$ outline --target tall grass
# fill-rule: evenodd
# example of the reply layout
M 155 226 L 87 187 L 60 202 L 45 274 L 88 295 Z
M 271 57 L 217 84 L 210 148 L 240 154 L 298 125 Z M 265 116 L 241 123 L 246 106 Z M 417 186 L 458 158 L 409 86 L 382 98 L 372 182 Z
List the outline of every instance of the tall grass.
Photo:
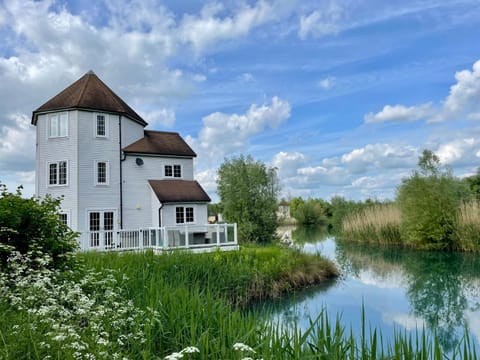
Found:
M 254 313 L 241 311 L 238 305 L 245 304 L 249 294 L 257 298 L 260 284 L 270 288 L 288 272 L 305 270 L 319 259 L 288 250 L 251 248 L 234 253 L 220 253 L 199 255 L 179 254 L 156 256 L 151 253 L 139 254 L 82 254 L 83 269 L 74 273 L 65 273 L 31 270 L 27 263 L 18 262 L 25 265 L 20 269 L 0 275 L 0 359 L 162 359 L 172 353 L 171 359 L 239 359 L 384 359 L 442 359 L 446 357 L 434 336 L 428 337 L 419 331 L 415 339 L 399 332 L 392 342 L 383 342 L 380 331 L 366 331 L 364 315 L 362 337 L 357 338 L 341 324 L 340 319 L 331 320 L 323 313 L 313 320 L 309 329 L 302 331 L 295 325 L 291 329 L 261 320 Z M 478 359 L 473 344 L 467 333 L 462 343 L 451 355 L 465 359 Z
M 353 242 L 372 244 L 377 244 L 385 246 L 393 245 L 398 246 L 426 249 L 420 245 L 407 241 L 405 234 L 402 231 L 402 219 L 401 212 L 395 203 L 389 204 L 376 205 L 362 209 L 346 216 L 343 221 L 341 234 L 339 238 Z M 464 203 L 457 209 L 456 217 L 451 236 L 451 246 L 443 250 L 474 252 L 480 252 L 480 202 L 476 200 Z
M 455 250 L 466 251 L 480 251 L 480 202 L 477 200 L 463 203 L 458 210 L 456 220 L 455 237 L 455 242 L 454 244 Z
M 388 245 L 398 245 L 402 243 L 400 230 L 401 220 L 401 216 L 400 211 L 395 204 L 381 204 L 365 208 L 355 213 L 349 215 L 344 218 L 342 225 L 342 238 L 350 240 L 364 243 Z

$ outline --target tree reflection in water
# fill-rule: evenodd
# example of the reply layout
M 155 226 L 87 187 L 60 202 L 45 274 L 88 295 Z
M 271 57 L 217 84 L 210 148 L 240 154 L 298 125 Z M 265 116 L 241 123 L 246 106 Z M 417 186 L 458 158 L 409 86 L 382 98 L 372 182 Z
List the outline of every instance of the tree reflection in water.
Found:
M 377 277 L 386 278 L 393 273 L 402 273 L 405 281 L 406 292 L 412 307 L 413 315 L 423 318 L 428 328 L 435 330 L 439 339 L 445 350 L 452 350 L 462 333 L 464 325 L 467 320 L 466 315 L 467 311 L 474 311 L 480 308 L 480 299 L 474 294 L 478 289 L 480 281 L 480 257 L 469 254 L 410 251 L 395 249 L 379 249 L 375 247 L 337 242 L 336 257 L 341 270 L 355 276 L 364 270 L 371 270 Z

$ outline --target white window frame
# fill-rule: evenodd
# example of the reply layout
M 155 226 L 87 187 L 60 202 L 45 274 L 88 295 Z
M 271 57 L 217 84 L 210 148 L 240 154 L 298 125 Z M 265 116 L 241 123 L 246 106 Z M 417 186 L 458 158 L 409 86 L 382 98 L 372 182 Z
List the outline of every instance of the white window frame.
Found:
M 59 215 L 65 215 L 66 217 L 66 225 L 69 227 L 71 227 L 71 220 L 70 211 L 68 210 L 60 210 L 59 213 Z
M 108 124 L 109 122 L 109 118 L 108 114 L 102 113 L 94 113 L 94 119 L 93 123 L 94 129 L 94 136 L 97 138 L 108 138 L 109 134 L 108 128 L 109 128 Z M 98 118 L 99 116 L 103 116 L 105 125 L 105 134 L 103 135 L 99 134 L 98 131 Z
M 196 214 L 195 208 L 194 206 L 184 205 L 180 206 L 176 206 L 175 209 L 175 223 L 178 224 L 195 224 L 195 217 L 196 219 L 195 212 Z M 187 221 L 187 209 L 192 209 L 193 215 L 193 220 L 191 221 Z M 179 209 L 182 209 L 183 217 L 183 222 L 178 222 L 177 215 Z
M 47 169 L 46 173 L 47 179 L 47 185 L 48 187 L 67 186 L 69 185 L 69 164 L 67 160 L 59 160 L 61 161 L 56 161 L 48 162 L 47 165 Z M 60 164 L 64 162 L 66 167 L 65 184 L 61 184 L 59 183 L 60 179 Z M 56 164 L 56 182 L 52 184 L 51 182 L 50 184 L 50 167 L 52 164 Z
M 96 186 L 109 186 L 110 171 L 109 167 L 110 169 L 109 161 L 102 160 L 98 160 L 94 162 L 94 182 Z M 98 171 L 98 167 L 100 163 L 105 163 L 106 181 L 104 182 L 99 182 L 98 179 L 98 175 L 99 175 Z
M 69 131 L 69 121 L 68 112 L 62 113 L 56 113 L 48 115 L 48 125 L 47 130 L 48 134 L 48 138 L 63 138 L 68 137 Z M 62 128 L 62 122 L 64 126 Z M 63 129 L 64 133 L 61 133 Z M 53 126 L 54 121 L 55 125 Z
M 164 177 L 182 179 L 183 169 L 181 164 L 165 164 L 164 169 Z M 175 176 L 175 167 L 178 167 L 180 171 L 180 176 Z M 171 175 L 167 175 L 166 168 L 167 166 L 171 167 Z

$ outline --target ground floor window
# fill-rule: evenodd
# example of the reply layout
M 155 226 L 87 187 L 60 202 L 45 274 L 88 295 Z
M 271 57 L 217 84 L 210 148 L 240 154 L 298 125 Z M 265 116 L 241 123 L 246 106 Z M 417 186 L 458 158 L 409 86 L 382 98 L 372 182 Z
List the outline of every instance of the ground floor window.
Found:
M 67 226 L 69 226 L 69 218 L 67 213 L 59 213 L 59 216 L 60 222 Z
M 180 207 L 176 207 L 176 223 L 178 224 L 189 223 L 193 223 L 194 221 L 194 208 L 192 207 L 184 207 L 178 206 Z

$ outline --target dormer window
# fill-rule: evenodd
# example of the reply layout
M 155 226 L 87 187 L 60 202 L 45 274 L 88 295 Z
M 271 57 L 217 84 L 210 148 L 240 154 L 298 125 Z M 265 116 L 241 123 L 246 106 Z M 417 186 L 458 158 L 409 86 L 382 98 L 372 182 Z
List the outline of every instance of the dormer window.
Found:
M 68 113 L 63 113 L 61 114 L 52 114 L 49 116 L 48 129 L 48 134 L 49 138 L 66 137 L 68 136 Z
M 165 165 L 165 172 L 164 170 L 165 177 L 170 177 L 181 178 L 181 165 Z
M 107 120 L 105 115 L 103 114 L 96 114 L 95 131 L 96 137 L 107 137 Z

